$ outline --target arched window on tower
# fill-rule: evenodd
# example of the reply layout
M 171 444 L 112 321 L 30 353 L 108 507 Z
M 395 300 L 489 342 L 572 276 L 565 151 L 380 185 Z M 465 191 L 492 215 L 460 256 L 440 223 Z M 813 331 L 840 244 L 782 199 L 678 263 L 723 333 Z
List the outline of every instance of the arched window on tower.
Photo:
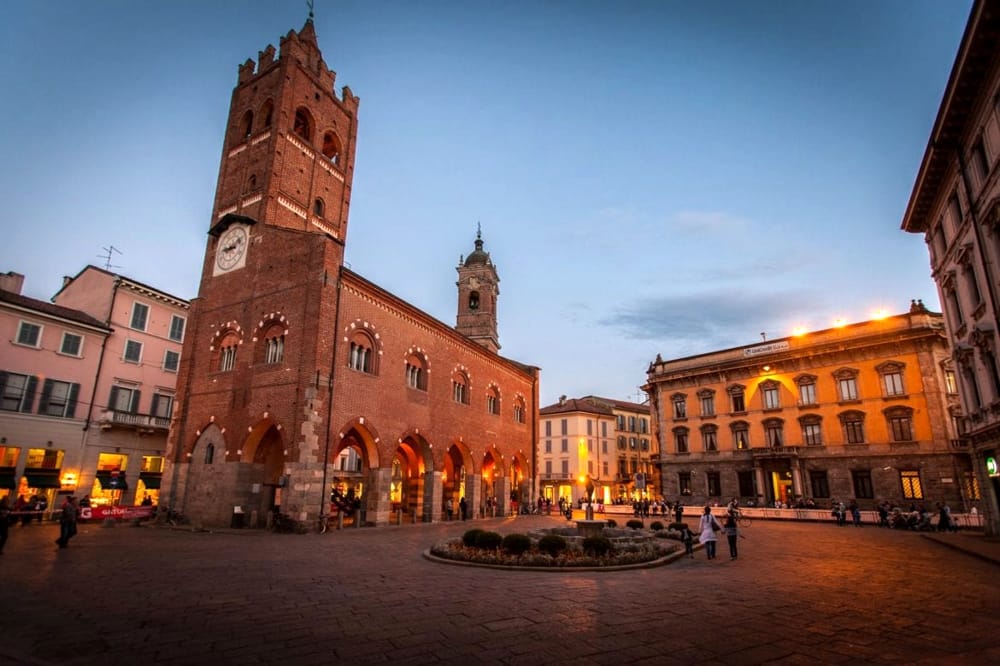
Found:
M 242 120 L 240 128 L 240 139 L 245 140 L 251 136 L 253 125 L 253 112 L 248 110 L 245 113 Z
M 336 134 L 331 131 L 329 131 L 324 134 L 322 150 L 323 154 L 335 165 L 339 165 L 339 160 L 341 152 L 341 146 L 340 141 Z
M 460 404 L 469 404 L 469 392 L 468 379 L 464 373 L 460 371 L 456 371 L 453 375 L 452 379 L 453 389 L 453 401 Z
M 271 128 L 273 112 L 273 103 L 271 100 L 267 100 L 261 108 L 260 114 L 262 129 L 266 129 Z
M 256 175 L 252 175 L 248 178 L 247 185 L 247 192 L 251 192 L 257 189 L 257 182 Z
M 494 386 L 492 386 L 488 389 L 486 399 L 487 411 L 491 414 L 496 415 L 500 415 L 500 395 L 498 389 Z
M 469 296 L 468 305 L 470 310 L 478 310 L 480 303 L 479 291 L 472 291 Z
M 427 384 L 426 363 L 422 355 L 417 353 L 412 353 L 407 356 L 405 363 L 405 370 L 407 386 L 410 388 L 423 391 L 427 391 Z
M 237 351 L 239 342 L 239 336 L 234 332 L 230 332 L 223 338 L 219 348 L 218 366 L 218 370 L 224 372 L 232 371 L 235 367 Z
M 372 338 L 366 333 L 362 331 L 357 331 L 351 340 L 350 345 L 350 350 L 348 362 L 350 368 L 368 374 L 376 374 L 376 369 L 375 347 Z
M 313 213 L 318 217 L 323 217 L 325 208 L 323 200 L 319 198 L 316 198 L 313 204 Z
M 312 121 L 308 111 L 303 106 L 296 110 L 294 121 L 293 131 L 296 135 L 305 140 L 311 143 L 313 130 L 312 125 Z

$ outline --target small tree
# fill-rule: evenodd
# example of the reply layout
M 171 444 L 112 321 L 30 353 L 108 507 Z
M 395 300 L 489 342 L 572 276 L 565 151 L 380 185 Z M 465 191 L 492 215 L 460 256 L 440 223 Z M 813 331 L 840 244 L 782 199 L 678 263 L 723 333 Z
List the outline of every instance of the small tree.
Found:
M 567 542 L 565 538 L 559 535 L 551 534 L 542 537 L 539 541 L 538 546 L 538 550 L 553 557 L 557 556 L 567 548 Z
M 627 521 L 626 526 L 632 529 L 636 530 L 644 528 L 644 523 L 640 520 L 632 519 Z
M 582 546 L 585 553 L 599 557 L 603 557 L 613 550 L 612 542 L 606 537 L 600 536 L 592 536 L 584 538 Z
M 655 531 L 659 531 L 663 529 L 664 527 L 663 523 L 659 521 L 655 521 L 651 523 L 650 528 L 651 529 Z
M 502 545 L 503 537 L 499 533 L 490 531 L 482 531 L 477 537 L 475 543 L 476 547 L 483 550 L 496 550 Z
M 467 547 L 476 547 L 476 543 L 479 536 L 484 530 L 478 528 L 474 528 L 465 532 L 462 538 L 463 544 Z
M 531 545 L 531 540 L 527 535 L 514 533 L 506 535 L 503 539 L 502 544 L 503 549 L 506 553 L 517 556 L 521 555 L 530 549 Z

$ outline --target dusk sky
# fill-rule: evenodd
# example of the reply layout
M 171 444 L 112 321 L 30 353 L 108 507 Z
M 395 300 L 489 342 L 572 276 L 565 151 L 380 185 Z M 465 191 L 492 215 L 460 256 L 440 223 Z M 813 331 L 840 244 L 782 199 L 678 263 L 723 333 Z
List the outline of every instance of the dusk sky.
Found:
M 862 322 L 878 307 L 900 314 L 915 298 L 940 311 L 923 238 L 899 228 L 971 7 L 970 0 L 538 2 L 316 0 L 315 28 L 326 63 L 362 101 L 346 257 L 350 268 L 449 325 L 456 323 L 456 263 L 472 250 L 478 222 L 500 276 L 499 329 L 502 355 L 542 368 L 541 405 L 587 393 L 637 401 L 648 363 L 658 354 L 668 359 L 787 336 L 795 325 L 827 329 L 836 318 Z M 103 248 L 115 246 L 112 270 L 182 298 L 196 298 L 230 98 L 240 64 L 306 21 L 306 2 L 235 0 L 124 1 L 11 0 L 0 7 L 0 155 L 0 270 L 25 274 L 24 295 L 47 300 L 88 263 L 104 267 Z

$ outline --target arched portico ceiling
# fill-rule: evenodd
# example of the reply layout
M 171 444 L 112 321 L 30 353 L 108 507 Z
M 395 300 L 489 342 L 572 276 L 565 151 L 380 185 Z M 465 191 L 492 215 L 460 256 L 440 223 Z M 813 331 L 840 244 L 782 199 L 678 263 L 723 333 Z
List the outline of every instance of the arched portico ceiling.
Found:
M 262 462 L 269 453 L 269 449 L 273 447 L 279 447 L 282 457 L 287 456 L 281 424 L 278 423 L 265 411 L 261 418 L 253 425 L 248 428 L 248 433 L 242 445 L 234 451 L 231 446 L 227 452 L 227 460 L 233 460 L 245 462 Z
M 398 446 L 397 451 L 402 453 L 411 467 L 415 466 L 420 473 L 435 469 L 433 457 L 433 448 L 431 443 L 421 435 L 419 429 L 413 429 L 403 434 L 397 441 Z
M 481 460 L 480 472 L 484 472 L 488 469 L 492 469 L 495 474 L 499 476 L 507 475 L 507 465 L 509 462 L 504 459 L 504 457 L 495 446 L 491 445 L 485 451 Z
M 378 444 L 382 440 L 376 429 L 362 415 L 345 423 L 339 430 L 330 445 L 328 460 L 334 460 L 344 448 L 351 446 L 359 448 L 363 459 L 368 468 L 376 468 L 381 466 L 378 450 Z

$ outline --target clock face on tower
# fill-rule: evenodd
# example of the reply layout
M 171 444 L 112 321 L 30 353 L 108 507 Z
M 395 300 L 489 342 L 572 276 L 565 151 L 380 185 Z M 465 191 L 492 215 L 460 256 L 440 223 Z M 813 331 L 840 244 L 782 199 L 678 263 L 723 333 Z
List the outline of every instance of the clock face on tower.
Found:
M 249 235 L 246 227 L 242 225 L 232 225 L 220 236 L 216 250 L 214 275 L 228 272 L 237 268 L 241 268 L 245 263 L 245 257 L 248 246 Z

